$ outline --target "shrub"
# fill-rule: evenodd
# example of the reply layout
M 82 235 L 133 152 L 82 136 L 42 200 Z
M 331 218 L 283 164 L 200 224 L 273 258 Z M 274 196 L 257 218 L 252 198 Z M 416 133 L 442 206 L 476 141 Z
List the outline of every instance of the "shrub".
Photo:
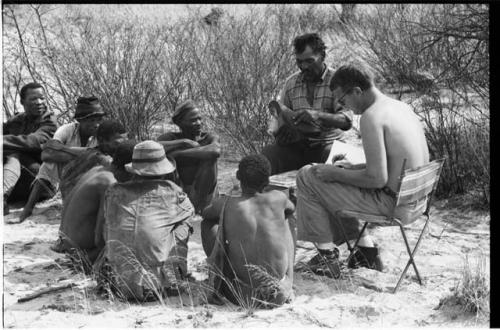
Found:
M 471 264 L 467 255 L 466 254 L 462 272 L 462 276 L 454 288 L 452 294 L 442 299 L 439 304 L 439 307 L 448 306 L 459 306 L 462 312 L 471 313 L 475 314 L 477 318 L 489 319 L 490 311 L 490 282 L 486 267 L 486 260 L 485 256 L 481 256 L 475 265 Z

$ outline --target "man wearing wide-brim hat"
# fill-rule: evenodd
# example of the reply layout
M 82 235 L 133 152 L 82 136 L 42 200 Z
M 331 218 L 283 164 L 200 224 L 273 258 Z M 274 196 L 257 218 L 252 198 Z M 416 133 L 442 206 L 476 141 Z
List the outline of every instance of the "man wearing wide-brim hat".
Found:
M 158 142 L 164 146 L 168 156 L 174 159 L 176 163 L 181 185 L 183 189 L 188 195 L 195 208 L 197 213 L 201 212 L 212 200 L 217 193 L 217 161 L 220 156 L 221 149 L 218 136 L 212 133 L 204 132 L 202 128 L 203 121 L 200 109 L 196 105 L 193 100 L 188 99 L 177 106 L 172 117 L 172 121 L 180 128 L 181 132 L 168 132 L 157 138 Z
M 93 96 L 88 97 L 79 97 L 76 104 L 75 113 L 74 117 L 75 121 L 61 126 L 56 131 L 52 139 L 47 142 L 43 147 L 41 156 L 43 162 L 34 182 L 27 202 L 20 216 L 20 222 L 24 221 L 31 213 L 36 202 L 39 200 L 45 189 L 50 195 L 54 195 L 58 188 L 62 167 L 69 161 L 73 159 L 84 150 L 97 146 L 97 140 L 95 136 L 97 129 L 103 118 L 106 114 L 97 98 Z
M 111 287 L 116 288 L 121 297 L 128 299 L 146 300 L 150 298 L 158 298 L 158 294 L 167 295 L 177 292 L 179 282 L 187 278 L 187 243 L 192 232 L 190 221 L 194 214 L 194 209 L 187 195 L 172 180 L 176 168 L 167 158 L 163 147 L 155 141 L 148 140 L 137 144 L 133 151 L 132 162 L 124 166 L 127 171 L 135 175 L 129 182 L 115 184 L 108 189 L 104 203 L 104 238 L 106 247 L 105 258 L 117 280 Z M 148 270 L 145 274 L 144 269 Z

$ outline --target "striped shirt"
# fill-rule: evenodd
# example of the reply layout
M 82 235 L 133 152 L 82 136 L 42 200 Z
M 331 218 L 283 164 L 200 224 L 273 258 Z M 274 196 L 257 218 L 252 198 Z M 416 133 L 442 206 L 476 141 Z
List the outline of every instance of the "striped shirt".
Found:
M 280 102 L 289 108 L 294 111 L 309 110 L 314 110 L 331 113 L 343 113 L 352 123 L 353 115 L 352 111 L 342 107 L 336 103 L 332 92 L 329 87 L 334 71 L 331 67 L 327 67 L 314 88 L 314 96 L 312 106 L 307 99 L 307 85 L 303 78 L 303 73 L 299 71 L 290 76 L 286 81 L 280 96 Z M 335 128 L 325 128 L 319 135 L 307 137 L 310 142 L 317 141 L 324 141 L 343 140 L 344 133 L 341 129 Z

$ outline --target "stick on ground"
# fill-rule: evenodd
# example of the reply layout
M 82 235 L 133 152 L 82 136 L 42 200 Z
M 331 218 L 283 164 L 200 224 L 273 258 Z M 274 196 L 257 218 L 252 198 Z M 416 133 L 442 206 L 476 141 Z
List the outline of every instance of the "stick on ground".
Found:
M 78 284 L 72 283 L 68 283 L 70 284 L 60 285 L 62 286 L 51 287 L 45 288 L 21 298 L 18 299 L 18 303 L 25 302 L 36 298 L 44 294 L 55 292 L 67 289 L 77 285 Z

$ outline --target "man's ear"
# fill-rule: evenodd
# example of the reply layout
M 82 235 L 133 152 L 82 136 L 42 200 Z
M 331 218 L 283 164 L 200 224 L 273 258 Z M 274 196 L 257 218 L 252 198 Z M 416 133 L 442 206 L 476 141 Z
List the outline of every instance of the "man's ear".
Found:
M 20 99 L 21 106 L 22 104 L 24 107 L 24 99 Z
M 355 93 L 357 95 L 359 95 L 363 92 L 360 87 L 357 86 L 352 88 L 354 94 Z
M 236 178 L 241 181 L 240 174 L 239 170 L 237 170 L 236 174 Z

